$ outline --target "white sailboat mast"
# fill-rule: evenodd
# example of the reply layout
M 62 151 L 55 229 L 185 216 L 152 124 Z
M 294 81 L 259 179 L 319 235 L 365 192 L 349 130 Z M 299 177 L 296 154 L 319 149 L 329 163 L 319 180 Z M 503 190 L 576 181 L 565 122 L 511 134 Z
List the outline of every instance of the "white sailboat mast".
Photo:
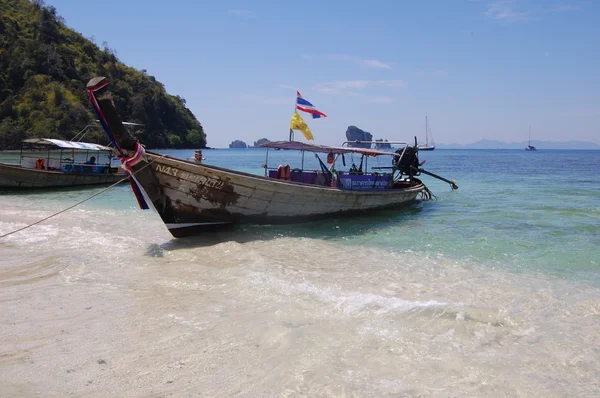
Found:
M 428 118 L 426 113 L 426 147 L 430 146 L 429 145 L 429 142 L 428 137 L 429 139 L 428 126 Z

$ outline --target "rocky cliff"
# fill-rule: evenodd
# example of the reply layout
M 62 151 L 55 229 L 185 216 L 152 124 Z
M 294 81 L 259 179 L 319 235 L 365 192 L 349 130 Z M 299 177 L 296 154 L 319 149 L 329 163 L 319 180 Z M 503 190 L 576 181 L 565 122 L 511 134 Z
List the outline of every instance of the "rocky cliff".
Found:
M 230 145 L 229 143 L 229 148 L 247 148 L 247 144 L 243 141 L 239 140 L 234 140 Z
M 348 126 L 346 133 L 346 137 L 347 141 L 372 141 L 372 134 L 361 129 L 355 126 Z M 372 144 L 364 143 L 359 143 L 353 142 L 355 143 L 349 143 L 349 146 L 353 147 L 370 148 Z
M 390 144 L 387 139 L 377 139 L 375 145 L 376 148 L 382 148 L 380 149 L 389 148 L 393 147 Z
M 265 138 L 258 139 L 260 140 L 255 141 L 253 146 L 258 148 L 259 147 L 263 144 L 271 142 L 269 139 Z

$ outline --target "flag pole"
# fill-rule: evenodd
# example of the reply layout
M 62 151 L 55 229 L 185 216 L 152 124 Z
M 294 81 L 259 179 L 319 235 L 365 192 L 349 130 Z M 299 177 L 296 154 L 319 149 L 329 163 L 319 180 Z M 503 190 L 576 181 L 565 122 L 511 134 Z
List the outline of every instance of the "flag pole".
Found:
M 289 137 L 289 141 L 293 141 L 294 135 L 293 129 L 290 127 Z M 297 95 L 296 98 L 294 106 L 294 114 L 297 110 Z M 292 116 L 293 118 L 293 115 Z

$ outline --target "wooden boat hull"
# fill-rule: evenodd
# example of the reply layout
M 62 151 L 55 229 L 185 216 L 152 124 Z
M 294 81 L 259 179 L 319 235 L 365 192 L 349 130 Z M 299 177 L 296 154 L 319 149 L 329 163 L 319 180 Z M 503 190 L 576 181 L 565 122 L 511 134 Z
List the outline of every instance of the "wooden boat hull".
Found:
M 112 184 L 126 177 L 126 174 L 92 174 L 66 173 L 58 171 L 50 171 L 26 168 L 16 165 L 0 163 L 0 188 L 41 188 L 68 187 L 89 185 Z
M 143 161 L 132 167 L 136 177 L 172 235 L 176 237 L 181 237 L 212 229 L 216 226 L 246 222 L 268 224 L 301 222 L 326 216 L 368 211 L 398 206 L 414 201 L 425 188 L 420 182 L 408 188 L 365 191 L 350 191 L 329 187 L 284 181 L 186 161 L 147 152 Z

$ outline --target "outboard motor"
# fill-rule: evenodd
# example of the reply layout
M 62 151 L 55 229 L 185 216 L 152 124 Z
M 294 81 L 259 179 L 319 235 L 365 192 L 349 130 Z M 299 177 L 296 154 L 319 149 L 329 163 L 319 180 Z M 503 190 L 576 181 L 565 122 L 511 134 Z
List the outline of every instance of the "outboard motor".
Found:
M 395 153 L 400 156 L 394 156 L 392 160 L 392 166 L 401 172 L 402 174 L 411 176 L 415 173 L 411 166 L 415 169 L 419 169 L 418 150 L 412 147 L 407 146 L 404 150 L 404 154 L 402 156 L 403 149 L 398 149 Z

